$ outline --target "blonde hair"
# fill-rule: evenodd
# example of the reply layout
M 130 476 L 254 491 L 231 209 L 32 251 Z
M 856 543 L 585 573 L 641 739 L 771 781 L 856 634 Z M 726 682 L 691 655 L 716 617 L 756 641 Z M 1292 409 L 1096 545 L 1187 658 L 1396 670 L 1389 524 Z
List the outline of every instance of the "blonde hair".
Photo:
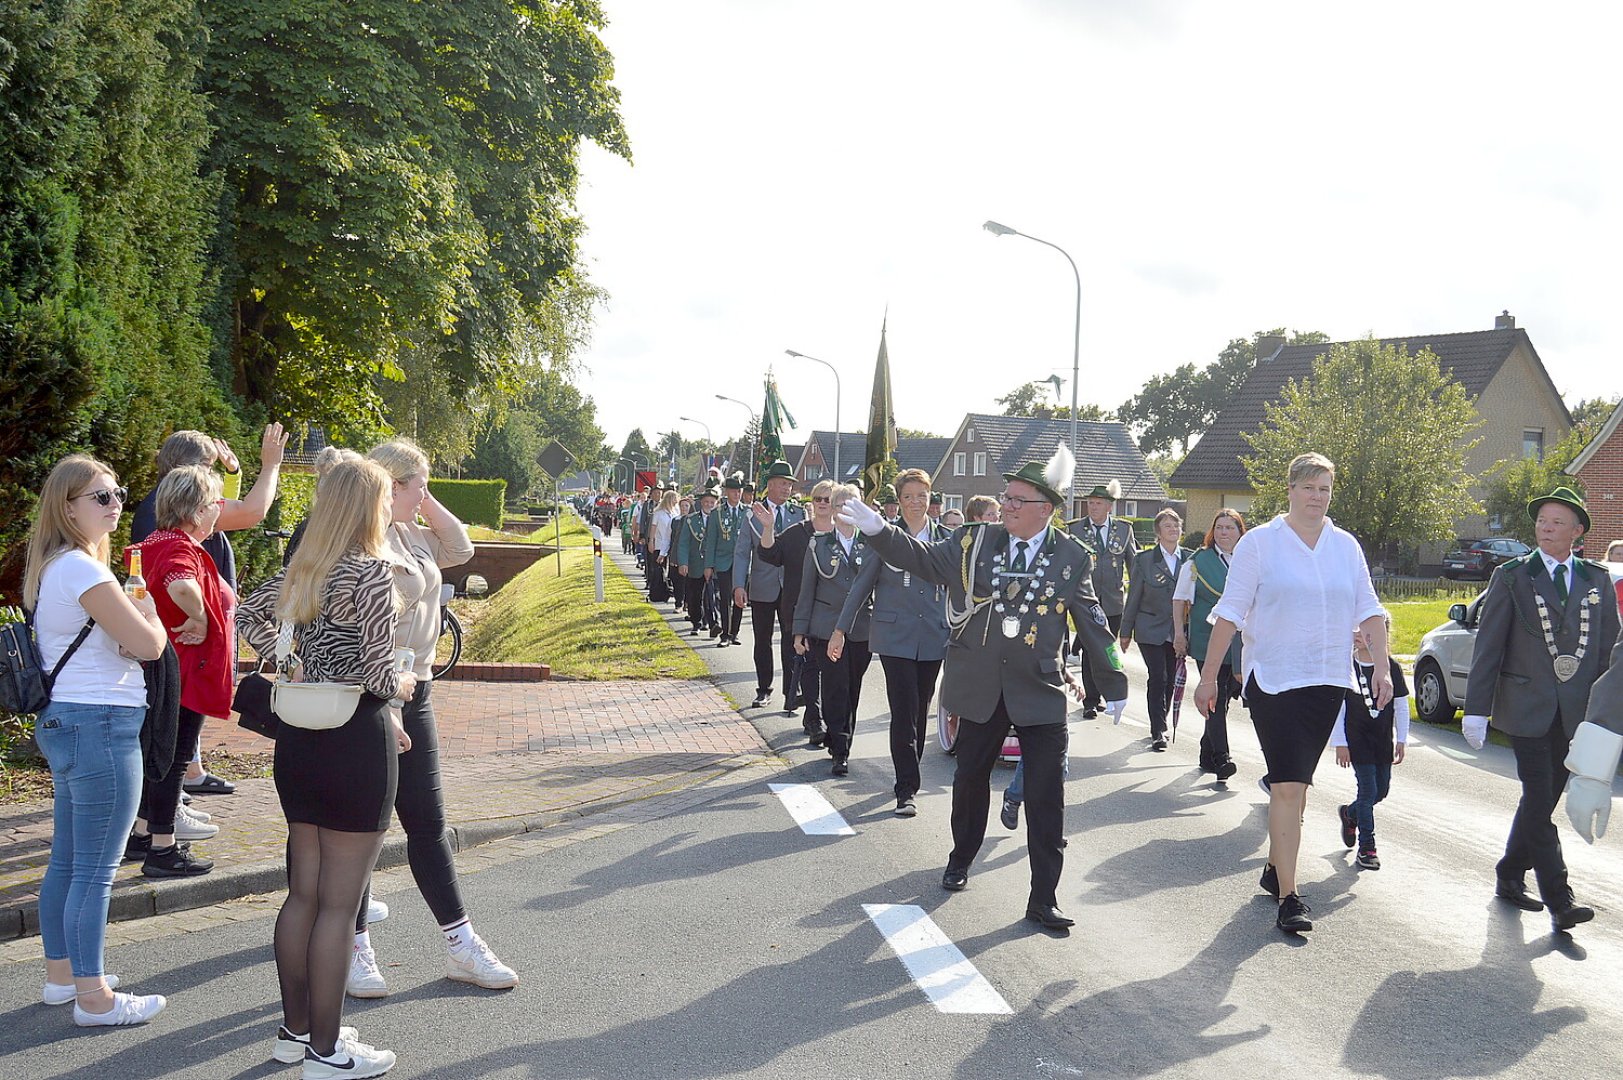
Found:
M 659 508 L 669 511 L 678 504 L 679 498 L 678 493 L 673 488 L 665 491 L 661 498 Z
M 67 514 L 68 501 L 85 490 L 101 475 L 110 476 L 117 487 L 117 474 L 105 463 L 87 454 L 72 454 L 62 459 L 54 466 L 44 482 L 26 547 L 23 598 L 24 606 L 32 611 L 37 605 L 41 579 L 46 566 L 57 556 L 71 549 L 82 550 L 104 564 L 110 561 L 110 542 L 106 536 L 94 543 Z
M 430 472 L 430 462 L 425 453 L 411 440 L 398 436 L 373 448 L 366 457 L 381 465 L 396 482 L 404 482 L 419 474 L 426 475 Z
M 1314 478 L 1322 474 L 1329 474 L 1333 483 L 1335 475 L 1335 466 L 1326 456 L 1313 452 L 1307 452 L 1299 455 L 1290 462 L 1287 481 L 1288 485 L 1294 485 L 1302 481 Z
M 862 500 L 862 493 L 855 484 L 834 484 L 830 493 L 831 506 L 836 508 L 851 500 Z
M 832 494 L 837 485 L 831 480 L 825 479 L 817 482 L 813 487 L 810 493 L 810 497 L 815 500 L 816 498 L 827 496 L 832 503 Z
M 159 483 L 154 496 L 155 523 L 159 529 L 178 529 L 197 520 L 209 504 L 220 497 L 223 482 L 211 468 L 201 465 L 178 466 L 168 472 Z
M 310 623 L 320 614 L 326 583 L 335 565 L 352 552 L 388 559 L 387 532 L 391 517 L 392 497 L 390 476 L 380 464 L 366 460 L 338 463 L 319 481 L 307 521 L 305 533 L 285 572 L 276 609 L 278 618 L 297 624 Z
M 194 430 L 181 430 L 173 433 L 162 443 L 156 457 L 156 469 L 160 479 L 175 468 L 192 465 L 211 467 L 218 461 L 219 451 L 213 439 L 203 432 Z
M 896 494 L 900 497 L 904 485 L 911 483 L 918 483 L 924 486 L 928 496 L 932 483 L 930 475 L 924 470 L 916 468 L 910 468 L 899 473 L 895 479 L 893 487 Z
M 314 460 L 313 467 L 318 477 L 324 476 L 338 463 L 348 461 L 362 461 L 361 455 L 352 450 L 329 445 L 318 452 Z

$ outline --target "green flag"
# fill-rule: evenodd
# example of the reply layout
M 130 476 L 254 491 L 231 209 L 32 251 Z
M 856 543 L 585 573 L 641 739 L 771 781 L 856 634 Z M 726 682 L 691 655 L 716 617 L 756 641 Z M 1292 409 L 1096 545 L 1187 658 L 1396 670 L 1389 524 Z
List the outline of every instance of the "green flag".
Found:
M 866 453 L 862 477 L 863 492 L 871 497 L 886 483 L 892 479 L 897 470 L 893 460 L 896 448 L 896 430 L 893 411 L 886 337 L 887 318 L 882 327 L 874 378 L 866 443 Z
M 764 473 L 770 464 L 783 458 L 781 432 L 786 427 L 793 428 L 797 423 L 780 400 L 774 376 L 769 371 L 765 381 L 765 398 L 761 415 L 756 457 L 758 474 L 756 480 L 758 485 L 764 485 Z

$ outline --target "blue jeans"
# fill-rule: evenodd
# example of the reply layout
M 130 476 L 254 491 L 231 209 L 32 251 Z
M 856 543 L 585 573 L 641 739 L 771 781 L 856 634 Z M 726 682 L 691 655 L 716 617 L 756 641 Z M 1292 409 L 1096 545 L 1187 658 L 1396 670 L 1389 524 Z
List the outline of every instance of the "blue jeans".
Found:
M 144 707 L 62 703 L 51 703 L 36 719 L 35 737 L 50 766 L 55 790 L 52 848 L 39 897 L 39 917 L 44 954 L 47 960 L 70 959 L 75 978 L 93 978 L 104 974 L 103 955 L 111 886 L 135 818 L 142 789 L 142 758 L 139 735 L 146 711 Z
M 1357 784 L 1357 797 L 1350 807 L 1358 828 L 1358 851 L 1374 849 L 1374 805 L 1385 799 L 1389 792 L 1392 767 L 1391 763 L 1379 764 L 1355 764 L 1351 765 Z
M 1024 752 L 1017 764 L 1010 785 L 1005 789 L 1004 797 L 1006 801 L 1019 805 L 1023 804 L 1024 764 Z M 1069 779 L 1069 762 L 1068 753 L 1069 731 L 1068 723 L 1065 727 L 1065 753 L 1062 759 L 1062 778 Z

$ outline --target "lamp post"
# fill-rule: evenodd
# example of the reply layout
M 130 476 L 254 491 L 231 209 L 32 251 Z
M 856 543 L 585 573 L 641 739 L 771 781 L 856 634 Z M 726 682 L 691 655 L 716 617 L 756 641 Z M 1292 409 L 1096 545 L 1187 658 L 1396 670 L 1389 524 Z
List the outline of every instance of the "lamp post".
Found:
M 679 416 L 680 420 L 698 425 L 706 430 L 706 441 L 713 447 L 714 443 L 709 426 L 705 423 L 696 419 L 684 416 Z M 696 480 L 702 479 L 703 475 L 702 469 L 699 476 Z
M 832 364 L 824 360 L 786 348 L 786 354 L 792 357 L 814 361 L 828 368 L 834 375 L 836 383 L 836 420 L 834 434 L 834 479 L 836 484 L 843 483 L 843 476 L 840 470 L 840 447 L 842 431 L 840 425 L 840 411 L 841 387 L 839 374 Z
M 1070 446 L 1073 458 L 1077 457 L 1078 445 L 1078 406 L 1080 337 L 1081 293 L 1080 276 L 1074 261 L 1068 253 L 1058 245 L 988 219 L 983 225 L 984 229 L 998 236 L 1011 235 L 1021 236 L 1060 252 L 1066 259 L 1072 269 L 1076 287 L 1075 321 L 1073 339 L 1073 362 Z M 1075 512 L 1075 469 L 1067 493 L 1068 505 L 1066 509 L 1066 517 Z
M 754 409 L 744 401 L 717 393 L 715 397 L 719 400 L 727 401 L 744 406 L 751 416 L 752 425 L 756 423 L 758 418 Z M 749 475 L 752 483 L 757 479 L 755 469 L 755 439 L 751 439 L 749 447 Z M 757 426 L 757 439 L 759 436 L 759 430 Z

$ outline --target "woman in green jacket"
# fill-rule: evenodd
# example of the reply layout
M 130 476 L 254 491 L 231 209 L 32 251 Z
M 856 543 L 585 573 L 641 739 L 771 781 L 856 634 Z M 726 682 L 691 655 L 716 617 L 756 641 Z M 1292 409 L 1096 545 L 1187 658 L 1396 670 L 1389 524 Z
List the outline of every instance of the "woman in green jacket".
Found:
M 1236 510 L 1224 507 L 1216 515 L 1201 547 L 1182 569 L 1174 593 L 1175 625 L 1187 627 L 1187 655 L 1203 666 L 1212 628 L 1209 617 L 1225 588 L 1230 556 L 1246 528 L 1243 516 Z M 1219 676 L 1218 694 L 1200 742 L 1200 771 L 1211 772 L 1226 782 L 1237 770 L 1230 755 L 1226 725 L 1226 706 L 1240 693 L 1240 635 L 1235 635 Z

